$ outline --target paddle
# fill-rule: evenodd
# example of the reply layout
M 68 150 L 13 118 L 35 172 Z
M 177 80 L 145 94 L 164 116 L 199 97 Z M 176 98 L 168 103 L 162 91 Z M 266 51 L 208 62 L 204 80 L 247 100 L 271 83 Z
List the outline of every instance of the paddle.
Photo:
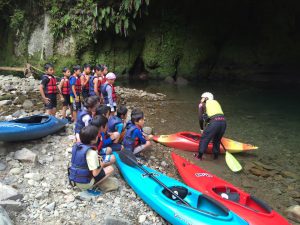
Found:
M 218 215 L 213 213 L 202 210 L 194 207 L 184 200 L 173 191 L 170 189 L 163 183 L 154 176 L 153 173 L 151 173 L 144 168 L 138 163 L 134 154 L 133 153 L 133 152 L 127 150 L 123 150 L 118 153 L 121 160 L 126 164 L 130 166 L 136 166 L 142 170 L 144 172 L 151 178 L 161 185 L 162 186 L 169 192 L 174 196 L 181 202 L 188 207 L 192 209 L 200 212 L 206 214 L 213 216 L 218 216 Z
M 220 142 L 225 152 L 225 160 L 227 165 L 230 169 L 231 170 L 234 172 L 238 172 L 243 169 L 242 168 L 242 167 L 235 157 L 229 152 L 228 151 L 225 147 L 222 142 Z

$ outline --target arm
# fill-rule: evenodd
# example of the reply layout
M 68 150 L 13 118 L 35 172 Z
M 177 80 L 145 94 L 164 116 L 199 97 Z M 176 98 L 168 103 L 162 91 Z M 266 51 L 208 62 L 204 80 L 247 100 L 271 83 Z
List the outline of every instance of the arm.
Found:
M 136 129 L 134 132 L 133 137 L 137 137 L 138 138 L 140 143 L 143 144 L 145 144 L 147 140 L 145 139 L 142 133 L 139 129 Z
M 114 142 L 113 141 L 111 138 L 112 137 L 105 138 L 105 135 L 100 134 L 102 135 L 103 147 L 106 147 Z
M 39 90 L 43 100 L 45 104 L 49 104 L 50 100 L 50 99 L 45 96 L 44 88 L 47 83 L 48 82 L 49 82 L 49 78 L 48 80 L 45 78 L 44 79 L 43 78 L 39 87 Z
M 94 91 L 96 95 L 100 97 L 100 95 L 98 89 L 98 81 L 99 83 L 98 79 L 95 78 L 93 82 L 94 84 Z
M 59 92 L 61 100 L 63 100 L 62 89 L 63 85 L 65 81 L 66 80 L 62 79 L 59 84 L 58 87 Z
M 111 112 L 114 112 L 114 109 L 112 95 L 112 90 L 111 86 L 107 85 L 106 90 L 108 94 L 108 98 L 110 109 L 111 107 Z
M 198 114 L 199 122 L 200 130 L 203 131 L 204 127 L 204 107 L 205 107 L 202 102 L 201 104 L 200 102 L 199 107 Z

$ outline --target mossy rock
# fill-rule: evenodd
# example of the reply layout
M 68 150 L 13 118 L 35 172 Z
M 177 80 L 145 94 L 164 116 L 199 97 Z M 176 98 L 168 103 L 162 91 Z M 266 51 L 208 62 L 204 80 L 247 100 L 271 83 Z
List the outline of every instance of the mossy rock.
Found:
M 9 94 L 7 95 L 0 96 L 0 101 L 5 100 L 10 100 L 14 98 L 16 96 Z

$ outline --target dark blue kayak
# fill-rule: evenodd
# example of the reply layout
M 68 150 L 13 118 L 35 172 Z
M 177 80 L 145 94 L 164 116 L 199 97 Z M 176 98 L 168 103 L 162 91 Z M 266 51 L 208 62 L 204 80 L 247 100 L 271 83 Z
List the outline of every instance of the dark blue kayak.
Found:
M 36 139 L 41 138 L 54 133 L 58 131 L 64 127 L 68 123 L 68 119 L 59 119 L 53 116 L 47 115 L 36 115 L 9 121 L 0 122 L 0 141 L 8 142 L 17 141 L 23 141 Z

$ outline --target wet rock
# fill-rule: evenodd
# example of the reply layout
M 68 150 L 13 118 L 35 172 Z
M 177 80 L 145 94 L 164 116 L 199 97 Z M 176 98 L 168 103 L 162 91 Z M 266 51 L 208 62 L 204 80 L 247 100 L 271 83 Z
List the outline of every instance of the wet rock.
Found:
M 1 189 L 0 196 L 0 201 L 7 200 L 19 200 L 23 198 L 23 195 L 19 193 L 16 189 L 10 186 L 6 185 L 2 183 L 0 183 L 0 191 Z
M 55 208 L 56 204 L 57 203 L 53 202 L 51 203 L 45 207 L 45 210 L 49 212 L 53 212 Z
M 300 207 L 299 205 L 295 205 L 293 206 L 292 206 L 287 209 L 286 208 L 286 213 L 288 217 L 289 218 L 299 223 L 300 223 Z
M 3 106 L 12 104 L 12 101 L 10 100 L 3 100 L 1 101 L 0 102 L 0 107 Z
M 21 173 L 21 168 L 14 168 L 12 169 L 11 169 L 9 173 L 13 175 L 17 175 Z
M 23 149 L 16 151 L 14 157 L 15 159 L 20 161 L 23 162 L 31 162 L 35 163 L 37 160 L 37 155 L 33 152 L 28 149 L 24 148 Z
M 104 222 L 103 225 L 130 225 L 133 224 L 129 221 L 122 218 L 109 216 L 107 216 L 104 218 Z
M 141 224 L 145 222 L 147 217 L 147 215 L 140 215 L 138 219 L 138 222 Z
M 12 222 L 4 208 L 0 206 L 0 224 L 3 225 L 13 225 L 13 222 Z
M 12 211 L 19 212 L 23 210 L 23 206 L 22 206 L 21 202 L 12 200 L 3 200 L 5 201 L 0 201 L 0 206 L 4 208 L 4 209 L 8 211 Z
M 1 162 L 0 160 L 0 171 L 3 171 L 7 168 L 7 164 L 5 162 Z
M 31 110 L 34 105 L 32 101 L 27 99 L 26 99 L 23 104 L 24 105 L 22 105 L 25 110 Z

